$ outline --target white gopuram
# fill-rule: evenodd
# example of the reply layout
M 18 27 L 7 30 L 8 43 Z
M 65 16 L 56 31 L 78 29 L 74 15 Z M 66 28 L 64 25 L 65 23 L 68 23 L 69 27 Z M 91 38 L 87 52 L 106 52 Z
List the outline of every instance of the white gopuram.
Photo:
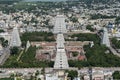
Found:
M 56 43 L 61 44 L 59 42 L 65 43 L 64 37 L 63 34 L 58 34 L 57 36 Z
M 106 47 L 110 47 L 110 42 L 107 29 L 105 27 L 103 30 L 104 32 L 103 33 L 102 44 L 106 45 Z
M 65 21 L 65 17 L 62 15 L 57 15 L 55 18 L 55 23 L 53 31 L 54 34 L 64 33 L 62 34 L 67 33 L 67 31 Z
M 27 41 L 26 48 L 26 52 L 28 50 L 31 45 L 29 41 Z
M 28 42 L 27 40 L 26 49 L 28 49 L 31 45 L 29 41 Z
M 18 29 L 17 27 L 14 27 L 13 30 L 10 41 L 10 45 L 8 46 L 13 47 L 20 47 L 21 46 L 21 42 L 19 34 Z
M 55 62 L 54 67 L 54 69 L 68 69 L 69 67 L 67 58 L 64 44 L 65 42 L 63 34 L 57 34 L 57 42 L 56 40 L 57 44 L 57 47 L 56 45 L 57 50 Z

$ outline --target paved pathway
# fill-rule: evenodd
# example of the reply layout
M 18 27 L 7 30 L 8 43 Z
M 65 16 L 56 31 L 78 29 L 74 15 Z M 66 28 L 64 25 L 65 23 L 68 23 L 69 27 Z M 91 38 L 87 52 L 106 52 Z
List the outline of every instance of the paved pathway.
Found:
M 120 55 L 114 48 L 110 47 L 109 48 L 113 54 L 118 56 L 119 58 L 120 56 Z
M 19 60 L 20 59 L 22 55 L 24 50 L 22 50 L 17 59 L 18 62 Z

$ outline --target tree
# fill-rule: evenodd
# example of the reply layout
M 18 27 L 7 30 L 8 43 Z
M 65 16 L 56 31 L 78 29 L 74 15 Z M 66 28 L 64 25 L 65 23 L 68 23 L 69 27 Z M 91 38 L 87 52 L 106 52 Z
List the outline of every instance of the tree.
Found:
M 6 40 L 2 37 L 1 36 L 0 40 L 3 47 L 9 46 L 8 45 L 8 40 Z
M 55 40 L 54 36 L 52 32 L 27 32 L 23 34 L 22 33 L 21 39 L 22 41 L 27 42 L 28 40 L 31 41 L 55 41 Z
M 115 20 L 116 25 L 117 24 L 120 24 L 120 17 L 117 17 Z
M 108 16 L 100 14 L 93 14 L 92 16 L 91 14 L 91 19 L 104 19 L 111 18 L 115 18 L 115 16 Z
M 41 74 L 45 74 L 45 68 L 43 67 L 41 71 Z
M 2 37 L 0 37 L 0 41 L 3 42 L 4 42 L 5 39 Z
M 115 79 L 117 79 L 115 80 L 120 79 L 120 72 L 119 71 L 115 71 L 112 75 L 114 80 Z
M 39 77 L 38 80 L 41 80 Z
M 19 50 L 18 47 L 13 47 L 10 49 L 11 53 L 12 54 L 17 54 Z
M 120 48 L 120 41 L 115 38 L 113 38 L 111 39 L 112 45 L 114 48 Z
M 91 25 L 87 25 L 86 28 L 87 29 L 93 32 L 94 30 Z
M 71 17 L 70 20 L 75 23 L 78 22 L 78 18 L 76 17 Z
M 8 40 L 5 40 L 2 44 L 3 48 L 4 47 L 8 46 Z
M 99 44 L 100 43 L 100 39 L 98 35 L 96 34 L 87 33 L 83 34 L 84 33 L 80 33 L 78 34 L 74 34 L 70 36 L 72 38 L 77 37 L 77 41 L 94 41 L 94 43 Z
M 0 33 L 5 32 L 4 30 L 0 29 Z
M 22 41 L 22 47 L 26 47 L 26 43 L 28 43 L 26 41 Z
M 39 71 L 37 70 L 35 74 L 35 76 L 38 76 L 39 75 Z
M 77 57 L 79 53 L 77 52 L 72 52 L 72 56 L 75 57 Z
M 70 79 L 72 80 L 76 77 L 78 76 L 78 72 L 73 70 L 69 71 L 67 71 L 68 73 L 68 77 L 72 78 Z

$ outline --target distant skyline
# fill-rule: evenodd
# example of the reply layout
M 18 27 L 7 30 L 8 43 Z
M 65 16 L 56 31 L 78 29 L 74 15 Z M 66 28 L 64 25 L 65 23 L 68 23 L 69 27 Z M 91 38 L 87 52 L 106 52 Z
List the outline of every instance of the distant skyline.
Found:
M 66 0 L 23 0 L 26 1 L 68 1 Z

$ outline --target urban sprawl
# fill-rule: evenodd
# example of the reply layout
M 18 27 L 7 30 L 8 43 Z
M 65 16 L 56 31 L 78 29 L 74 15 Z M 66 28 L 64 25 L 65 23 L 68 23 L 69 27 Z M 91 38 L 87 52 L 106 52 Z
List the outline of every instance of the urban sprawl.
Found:
M 12 0 L 10 1 L 4 0 L 0 2 L 0 80 L 120 80 L 120 2 L 116 0 L 100 0 L 81 0 L 75 1 L 71 0 L 59 2 L 52 2 L 30 1 L 32 2 L 26 1 Z

